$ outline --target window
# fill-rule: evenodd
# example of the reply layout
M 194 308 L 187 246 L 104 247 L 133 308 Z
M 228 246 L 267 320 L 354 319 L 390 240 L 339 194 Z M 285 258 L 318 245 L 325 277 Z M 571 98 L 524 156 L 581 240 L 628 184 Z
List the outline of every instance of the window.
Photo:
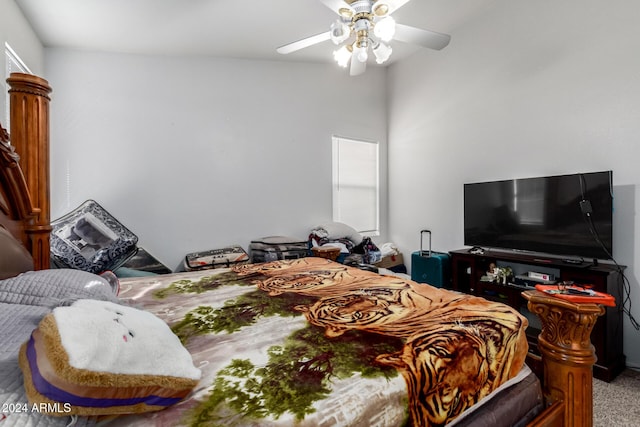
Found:
M 333 136 L 333 220 L 347 224 L 363 234 L 371 236 L 379 234 L 379 146 L 377 142 L 364 141 Z
M 8 87 L 6 80 L 12 72 L 18 72 L 32 74 L 30 70 L 8 43 L 5 42 L 5 76 L 0 87 L 2 93 L 0 95 L 0 104 L 4 109 L 0 117 L 3 127 L 10 133 L 9 125 L 10 99 L 7 93 Z

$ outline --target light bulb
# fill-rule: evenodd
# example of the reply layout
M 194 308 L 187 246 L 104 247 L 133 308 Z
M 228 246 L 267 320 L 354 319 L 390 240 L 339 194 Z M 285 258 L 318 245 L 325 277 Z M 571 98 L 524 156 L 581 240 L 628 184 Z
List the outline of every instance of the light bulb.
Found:
M 357 48 L 356 57 L 358 61 L 363 63 L 367 61 L 368 57 L 367 47 L 361 47 L 359 48 Z
M 392 16 L 387 16 L 375 24 L 374 30 L 374 34 L 379 38 L 384 41 L 388 42 L 388 41 L 392 40 L 395 32 L 396 23 Z

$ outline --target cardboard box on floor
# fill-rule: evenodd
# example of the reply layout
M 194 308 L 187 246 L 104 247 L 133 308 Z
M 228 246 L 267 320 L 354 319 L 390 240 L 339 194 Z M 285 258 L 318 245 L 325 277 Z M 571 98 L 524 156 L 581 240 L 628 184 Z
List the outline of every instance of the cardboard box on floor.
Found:
M 401 254 L 393 254 L 395 255 L 390 255 L 383 257 L 381 261 L 378 263 L 374 265 L 379 268 L 388 268 L 386 269 L 404 264 L 403 255 Z

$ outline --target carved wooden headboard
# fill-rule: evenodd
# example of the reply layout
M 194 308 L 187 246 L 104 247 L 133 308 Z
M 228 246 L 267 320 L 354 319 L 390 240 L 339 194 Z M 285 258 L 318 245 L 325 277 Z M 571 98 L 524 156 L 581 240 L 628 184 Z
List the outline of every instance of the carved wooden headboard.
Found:
M 35 269 L 46 269 L 50 267 L 49 238 L 51 230 L 50 219 L 49 168 L 49 94 L 52 90 L 45 79 L 32 75 L 13 72 L 8 80 L 10 103 L 10 139 L 5 129 L 0 126 L 0 224 L 18 238 L 33 256 Z

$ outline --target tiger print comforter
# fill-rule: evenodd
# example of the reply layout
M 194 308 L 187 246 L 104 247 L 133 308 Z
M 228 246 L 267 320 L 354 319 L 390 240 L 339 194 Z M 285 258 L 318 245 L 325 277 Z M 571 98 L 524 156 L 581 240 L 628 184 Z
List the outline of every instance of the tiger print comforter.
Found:
M 120 297 L 163 318 L 186 346 L 203 375 L 199 385 L 188 399 L 163 412 L 119 418 L 116 425 L 251 426 L 403 426 L 444 426 L 521 370 L 528 350 L 525 334 L 528 320 L 508 306 L 402 279 L 352 268 L 321 258 L 311 258 L 242 265 L 231 268 L 122 280 Z

